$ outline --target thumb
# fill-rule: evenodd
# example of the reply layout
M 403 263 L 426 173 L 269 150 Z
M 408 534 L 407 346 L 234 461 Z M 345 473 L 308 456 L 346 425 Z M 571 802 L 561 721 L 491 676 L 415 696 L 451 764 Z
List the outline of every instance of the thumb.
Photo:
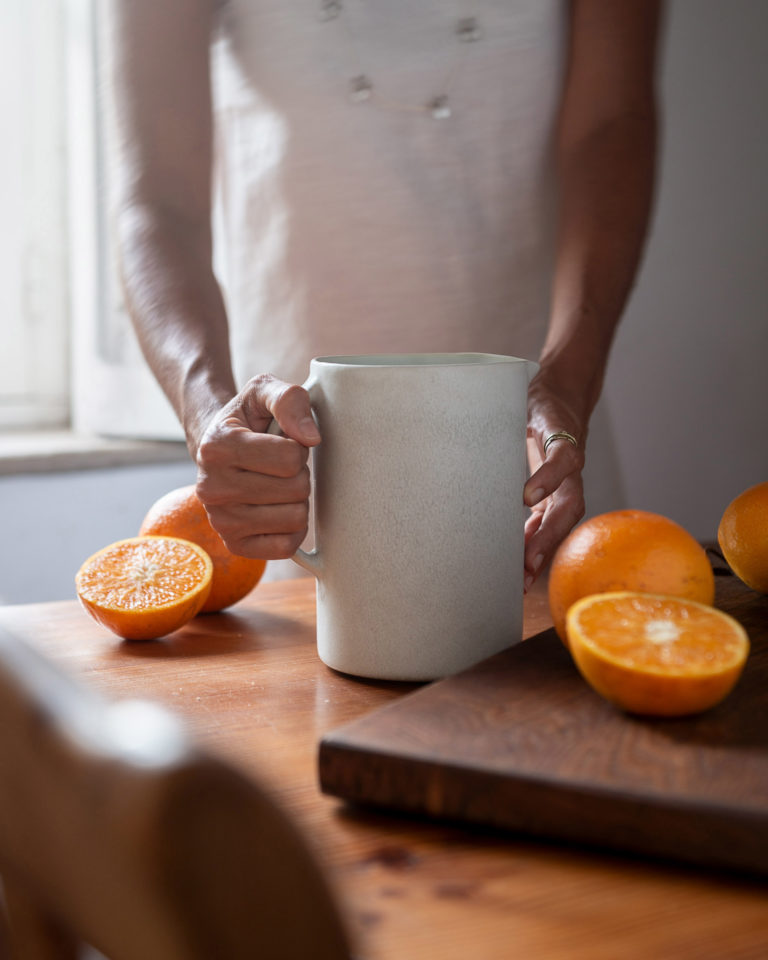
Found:
M 250 399 L 254 406 L 257 417 L 263 421 L 265 414 L 272 417 L 280 431 L 286 436 L 306 446 L 314 446 L 320 442 L 321 437 L 313 417 L 309 393 L 302 387 L 282 381 L 270 375 L 252 380 L 253 390 Z M 269 426 L 269 432 L 276 432 L 274 426 Z

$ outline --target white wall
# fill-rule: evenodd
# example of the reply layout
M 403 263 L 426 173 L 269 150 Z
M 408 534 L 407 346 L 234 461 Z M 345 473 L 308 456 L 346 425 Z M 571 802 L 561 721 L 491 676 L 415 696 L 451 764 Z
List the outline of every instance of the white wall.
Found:
M 768 3 L 763 0 L 670 0 L 661 93 L 665 113 L 660 186 L 655 219 L 644 268 L 617 339 L 606 387 L 630 505 L 668 514 L 700 538 L 713 538 L 724 507 L 743 488 L 768 478 L 768 158 Z
M 194 482 L 195 474 L 192 463 L 181 463 L 0 477 L 0 502 L 3 518 L 0 546 L 0 603 L 18 603 L 75 598 L 74 577 L 81 563 L 95 551 L 118 539 L 135 536 L 148 507 L 160 496 L 175 487 Z

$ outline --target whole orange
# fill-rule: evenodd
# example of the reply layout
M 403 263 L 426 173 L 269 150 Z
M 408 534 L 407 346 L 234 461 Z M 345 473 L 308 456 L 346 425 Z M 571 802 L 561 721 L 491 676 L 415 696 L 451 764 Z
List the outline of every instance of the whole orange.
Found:
M 140 527 L 139 535 L 169 536 L 186 539 L 202 547 L 210 556 L 213 566 L 211 590 L 201 610 L 205 613 L 219 611 L 235 603 L 247 595 L 261 579 L 266 566 L 266 560 L 241 557 L 232 553 L 210 523 L 205 509 L 196 494 L 194 485 L 188 485 L 171 491 L 160 498 L 151 506 Z
M 763 482 L 749 488 L 734 499 L 725 510 L 718 529 L 718 541 L 725 558 L 736 575 L 750 588 L 763 593 L 768 593 L 768 482 Z
M 670 519 L 655 513 L 637 510 L 618 510 L 592 517 L 576 527 L 560 545 L 552 562 L 549 579 L 549 605 L 555 628 L 562 641 L 567 644 L 566 617 L 569 606 L 590 594 L 618 591 L 629 591 L 674 596 L 710 605 L 714 602 L 714 575 L 704 548 L 682 527 Z

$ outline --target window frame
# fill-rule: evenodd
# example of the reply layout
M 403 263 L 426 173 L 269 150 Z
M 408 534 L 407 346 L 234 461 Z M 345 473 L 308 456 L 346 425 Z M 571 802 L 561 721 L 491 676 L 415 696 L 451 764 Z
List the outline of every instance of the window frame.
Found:
M 2 11 L 4 48 L 0 66 L 7 72 L 0 93 L 0 109 L 9 144 L 1 159 L 0 186 L 5 193 L 4 218 L 0 240 L 0 310 L 3 316 L 4 345 L 0 359 L 0 431 L 65 427 L 69 422 L 70 362 L 67 178 L 69 163 L 67 152 L 67 124 L 71 112 L 66 82 L 67 58 L 68 7 L 59 0 L 5 0 Z

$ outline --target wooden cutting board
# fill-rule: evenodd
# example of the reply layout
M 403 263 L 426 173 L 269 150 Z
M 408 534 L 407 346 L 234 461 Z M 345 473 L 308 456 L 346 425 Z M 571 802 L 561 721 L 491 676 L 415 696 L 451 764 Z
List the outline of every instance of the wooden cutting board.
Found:
M 459 674 L 420 689 L 323 737 L 318 753 L 321 790 L 348 801 L 617 850 L 763 874 L 768 874 L 768 597 L 750 591 L 733 576 L 717 568 L 717 606 L 735 616 L 746 628 L 753 646 L 738 686 L 721 705 L 696 717 L 667 720 L 638 718 L 622 713 L 593 693 L 581 678 L 553 629 L 546 631 Z

